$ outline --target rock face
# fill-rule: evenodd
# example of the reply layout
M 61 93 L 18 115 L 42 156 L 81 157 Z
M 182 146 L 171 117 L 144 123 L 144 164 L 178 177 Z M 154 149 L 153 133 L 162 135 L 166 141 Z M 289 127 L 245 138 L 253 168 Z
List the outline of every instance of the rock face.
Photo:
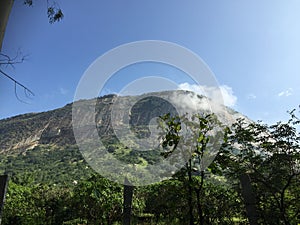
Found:
M 6 119 L 0 121 L 0 154 L 14 154 L 14 152 L 23 153 L 39 145 L 47 144 L 59 146 L 68 145 L 72 145 L 76 143 L 73 132 L 72 121 L 72 104 L 68 104 L 61 108 L 50 111 L 38 113 L 32 113 L 21 115 Z M 146 96 L 136 105 L 135 105 L 129 113 L 131 122 L 133 127 L 140 124 L 145 125 L 149 123 L 154 116 L 158 116 L 159 108 L 163 108 L 163 114 L 174 109 L 165 102 L 160 102 L 158 98 Z M 112 137 L 114 135 L 114 131 L 112 127 L 112 112 L 117 96 L 115 95 L 107 95 L 96 99 L 96 104 L 94 118 L 92 118 L 95 122 L 100 137 L 108 136 Z M 113 124 L 123 123 L 117 119 L 122 117 L 122 111 L 127 110 L 126 102 L 132 101 L 133 98 L 137 98 L 137 96 L 126 96 L 121 98 L 125 105 L 119 104 L 117 109 L 114 109 L 115 115 Z M 80 102 L 84 107 L 77 110 L 80 110 L 83 108 L 92 107 L 91 100 L 81 100 Z M 228 114 L 232 115 L 235 117 L 242 115 L 228 108 L 225 107 Z M 169 91 L 165 92 L 161 92 L 164 96 L 173 95 L 179 91 Z M 182 95 L 191 94 L 188 92 L 180 91 Z M 197 96 L 198 101 L 206 97 Z M 81 116 L 84 118 L 84 111 Z
M 20 151 L 22 152 L 32 148 L 39 144 L 58 144 L 58 145 L 67 143 L 71 144 L 75 143 L 74 137 L 72 132 L 71 119 L 71 105 L 69 104 L 62 108 L 46 112 L 26 114 L 14 117 L 0 121 L 0 153 L 11 153 L 15 151 Z

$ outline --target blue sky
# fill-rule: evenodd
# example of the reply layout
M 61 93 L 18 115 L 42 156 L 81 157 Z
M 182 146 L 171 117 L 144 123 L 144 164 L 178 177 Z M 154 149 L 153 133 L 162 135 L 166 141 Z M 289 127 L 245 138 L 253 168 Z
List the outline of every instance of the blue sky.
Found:
M 166 0 L 162 1 L 120 0 L 101 1 L 97 0 L 70 0 L 58 1 L 66 17 L 59 23 L 49 24 L 46 13 L 46 1 L 35 1 L 33 7 L 25 7 L 20 0 L 16 0 L 8 22 L 2 49 L 4 54 L 15 55 L 18 50 L 28 56 L 26 61 L 6 70 L 11 75 L 31 89 L 35 94 L 34 98 L 26 99 L 22 89 L 18 89 L 19 96 L 30 104 L 21 103 L 15 98 L 13 83 L 4 77 L 0 76 L 0 99 L 1 105 L 0 118 L 5 118 L 24 113 L 50 110 L 72 102 L 77 85 L 81 77 L 92 62 L 107 51 L 122 44 L 143 40 L 161 40 L 176 43 L 189 49 L 201 57 L 214 73 L 218 82 L 228 96 L 229 105 L 252 119 L 273 122 L 287 118 L 286 111 L 298 106 L 300 97 L 300 2 L 296 0 L 282 1 L 277 0 L 251 1 L 228 0 L 224 1 L 194 1 Z M 196 90 L 188 78 L 173 68 L 165 68 L 158 66 L 140 65 L 140 67 L 124 69 L 127 74 L 135 71 L 137 75 L 144 76 L 143 69 L 149 69 L 150 73 L 174 74 L 173 81 Z M 117 75 L 107 86 L 108 91 L 116 92 L 132 78 L 124 76 L 119 79 Z

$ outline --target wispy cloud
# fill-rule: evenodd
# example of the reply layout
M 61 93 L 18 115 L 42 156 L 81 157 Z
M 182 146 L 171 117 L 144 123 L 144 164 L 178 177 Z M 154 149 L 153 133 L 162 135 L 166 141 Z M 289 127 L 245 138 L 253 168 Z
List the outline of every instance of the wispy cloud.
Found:
M 251 93 L 249 95 L 248 93 L 247 99 L 252 100 L 257 98 L 257 96 L 255 94 Z
M 291 88 L 286 89 L 288 90 L 282 91 L 279 93 L 278 94 L 279 97 L 287 97 L 292 95 L 293 89 Z
M 61 95 L 66 95 L 68 92 L 68 90 L 64 88 L 61 87 L 60 86 L 59 91 Z
M 179 84 L 179 89 L 191 91 L 201 95 L 203 95 L 212 99 L 216 99 L 214 98 L 219 95 L 219 92 L 221 92 L 224 101 L 224 105 L 231 107 L 235 106 L 236 102 L 237 102 L 237 98 L 233 93 L 233 92 L 232 88 L 226 85 L 222 85 L 218 87 L 211 87 L 203 85 L 192 84 L 186 83 L 181 83 L 183 84 Z

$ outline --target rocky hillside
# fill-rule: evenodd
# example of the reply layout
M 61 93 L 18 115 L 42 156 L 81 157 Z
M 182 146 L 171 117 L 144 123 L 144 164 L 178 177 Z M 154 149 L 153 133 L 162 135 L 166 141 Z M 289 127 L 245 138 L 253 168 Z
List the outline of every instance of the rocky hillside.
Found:
M 108 95 L 91 100 L 81 100 L 75 104 L 80 108 L 72 108 L 73 104 L 68 104 L 61 108 L 45 112 L 24 114 L 6 119 L 0 121 L 0 174 L 7 171 L 22 176 L 27 172 L 36 174 L 33 180 L 47 180 L 52 179 L 54 183 L 63 180 L 74 180 L 88 172 L 84 169 L 89 167 L 78 150 L 74 136 L 72 120 L 72 110 L 76 112 L 83 121 L 86 119 L 85 110 L 93 107 L 94 112 L 92 118 L 95 122 L 98 134 L 104 144 L 108 144 L 107 148 L 109 152 L 113 153 L 120 159 L 128 163 L 132 163 L 136 164 L 155 163 L 158 153 L 154 151 L 150 152 L 137 151 L 133 148 L 121 145 L 116 137 L 116 133 L 112 125 L 122 127 L 126 121 L 125 114 L 129 115 L 129 122 L 131 131 L 137 136 L 144 138 L 148 136 L 150 132 L 148 124 L 154 118 L 167 113 L 176 114 L 178 109 L 168 102 L 157 96 L 162 96 L 166 99 L 171 99 L 175 96 L 176 101 L 181 100 L 180 105 L 184 109 L 188 108 L 188 105 L 201 105 L 206 98 L 199 96 L 195 96 L 191 92 L 181 91 L 168 91 L 136 96 L 130 96 L 118 97 L 115 95 Z M 228 108 L 223 107 L 227 115 L 233 118 L 238 117 L 242 115 Z M 192 96 L 195 102 L 186 101 L 185 97 L 189 95 Z M 206 110 L 204 103 L 202 113 Z M 132 107 L 131 102 L 136 102 Z
M 66 106 L 50 111 L 38 113 L 31 113 L 17 116 L 2 120 L 0 120 L 0 154 L 11 154 L 23 152 L 32 149 L 38 145 L 44 145 L 48 144 L 60 146 L 75 144 L 75 140 L 72 125 L 72 104 L 67 104 Z M 112 94 L 98 99 L 98 108 L 100 108 L 108 113 L 107 103 L 112 101 L 114 97 Z M 102 124 L 108 126 L 108 120 L 105 120 Z M 84 101 L 87 106 L 90 101 Z
M 61 108 L 45 112 L 24 114 L 6 119 L 0 121 L 0 154 L 10 154 L 23 152 L 33 148 L 38 145 L 50 144 L 60 146 L 76 144 L 75 143 L 72 124 L 72 104 L 68 104 Z M 130 114 L 130 123 L 133 128 L 138 125 L 147 125 L 151 120 L 153 118 L 165 113 L 174 112 L 176 109 L 166 101 L 163 101 L 157 97 L 144 95 L 132 108 Z M 97 99 L 95 118 L 99 135 L 112 135 L 113 133 L 110 126 L 111 124 L 111 114 L 112 108 L 116 99 L 116 95 L 107 95 Z M 126 102 L 132 101 L 132 99 L 137 97 L 122 97 L 122 102 L 115 111 L 123 112 L 127 110 Z M 226 107 L 227 112 L 234 117 L 241 116 L 238 113 Z M 91 101 L 83 100 L 82 103 L 85 108 L 91 107 Z M 169 96 L 175 92 L 162 92 L 161 94 Z M 121 112 L 120 115 L 116 115 L 115 118 L 119 118 L 123 115 Z M 199 100 L 204 97 L 198 96 Z

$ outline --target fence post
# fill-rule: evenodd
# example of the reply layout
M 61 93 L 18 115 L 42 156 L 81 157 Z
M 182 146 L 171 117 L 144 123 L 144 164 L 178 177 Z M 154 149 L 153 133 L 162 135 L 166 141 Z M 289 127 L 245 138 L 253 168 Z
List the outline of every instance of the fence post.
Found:
M 133 187 L 125 176 L 124 184 L 124 188 L 123 197 L 124 200 L 123 205 L 123 225 L 130 225 L 131 218 L 132 200 L 134 185 Z
M 5 198 L 7 187 L 8 175 L 0 175 L 0 225 L 1 223 L 2 212 L 3 210 Z

